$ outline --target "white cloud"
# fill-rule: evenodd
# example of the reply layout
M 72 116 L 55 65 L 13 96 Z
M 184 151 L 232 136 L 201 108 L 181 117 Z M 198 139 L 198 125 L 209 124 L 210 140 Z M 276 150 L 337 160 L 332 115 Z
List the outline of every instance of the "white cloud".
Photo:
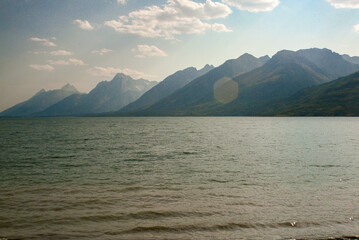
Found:
M 56 45 L 56 44 L 52 42 L 48 39 L 42 38 L 33 37 L 29 39 L 32 41 L 39 42 L 41 42 L 43 45 L 48 46 L 55 47 Z
M 71 58 L 67 60 L 49 60 L 49 63 L 53 65 L 74 65 L 81 66 L 85 65 L 83 61 L 78 59 L 72 58 Z
M 359 8 L 359 0 L 328 0 L 329 3 L 336 8 Z
M 117 0 L 117 3 L 122 4 L 126 4 L 128 2 L 125 0 Z
M 85 65 L 83 61 L 78 59 L 72 58 L 71 59 L 70 57 L 69 62 L 71 65 L 76 65 L 80 66 Z
M 51 55 L 58 56 L 64 56 L 73 55 L 73 53 L 65 50 L 56 50 L 58 51 L 54 51 L 50 52 Z
M 137 53 L 136 57 L 141 58 L 157 56 L 158 57 L 166 57 L 167 55 L 164 51 L 153 45 L 137 45 L 137 48 L 131 50 L 135 53 Z
M 106 67 L 96 66 L 87 70 L 88 73 L 94 76 L 98 76 L 112 78 L 115 74 L 120 73 L 124 73 L 122 74 L 128 75 L 135 79 L 139 79 L 141 78 L 148 79 L 152 79 L 156 76 L 146 74 L 142 72 L 136 70 L 125 68 L 125 69 L 110 67 Z
M 232 13 L 231 9 L 226 5 L 219 2 L 213 2 L 212 0 L 208 0 L 204 3 L 198 3 L 191 0 L 168 0 L 168 4 L 164 8 L 165 11 L 166 9 L 168 14 L 174 11 L 178 17 L 183 17 L 205 19 L 209 19 L 224 18 L 228 16 L 228 15 Z
M 112 52 L 112 50 L 110 49 L 103 48 L 99 50 L 95 50 L 91 51 L 91 53 L 96 54 L 102 55 Z
M 44 65 L 30 64 L 32 65 L 28 65 L 32 68 L 39 71 L 53 71 L 54 69 L 55 68 L 49 65 L 48 64 Z
M 359 33 L 359 24 L 355 25 L 354 26 L 353 28 L 354 32 Z
M 247 11 L 254 12 L 271 11 L 280 4 L 280 0 L 223 0 L 221 1 L 229 5 L 236 7 L 241 10 L 245 10 Z
M 93 30 L 94 28 L 87 20 L 83 20 L 77 19 L 72 22 L 77 25 L 80 28 L 84 30 Z
M 217 23 L 213 23 L 215 24 L 211 24 L 213 25 L 211 26 L 213 31 L 218 32 L 232 32 L 232 30 L 228 29 L 225 25 Z
M 49 63 L 53 65 L 69 65 L 69 62 L 64 60 L 55 60 L 57 61 L 53 60 L 49 60 Z
M 28 51 L 29 54 L 39 55 L 42 54 L 47 54 L 47 52 L 45 51 Z
M 187 34 L 201 34 L 210 29 L 215 31 L 218 30 L 218 25 L 211 24 L 203 21 L 203 20 L 207 20 L 227 17 L 232 11 L 228 6 L 222 3 L 208 0 L 204 3 L 198 3 L 191 0 L 167 0 L 167 3 L 162 6 L 150 6 L 143 9 L 131 12 L 126 16 L 121 16 L 116 20 L 106 21 L 104 25 L 112 28 L 119 32 L 134 34 L 144 37 L 161 37 L 167 39 L 174 39 L 174 35 Z

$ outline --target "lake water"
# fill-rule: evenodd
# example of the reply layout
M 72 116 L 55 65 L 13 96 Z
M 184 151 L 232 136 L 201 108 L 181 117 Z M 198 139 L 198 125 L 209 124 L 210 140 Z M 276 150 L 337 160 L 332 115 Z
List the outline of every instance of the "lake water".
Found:
M 304 238 L 315 239 L 359 234 L 359 118 L 283 118 L 203 117 L 175 118 L 72 118 L 0 120 L 0 237 L 24 239 L 283 239 Z

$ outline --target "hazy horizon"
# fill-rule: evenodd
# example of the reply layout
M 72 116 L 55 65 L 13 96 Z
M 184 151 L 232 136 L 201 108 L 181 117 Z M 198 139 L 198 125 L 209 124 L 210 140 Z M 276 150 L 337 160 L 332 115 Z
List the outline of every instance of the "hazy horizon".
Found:
M 122 72 L 136 78 L 160 81 L 174 72 L 191 66 L 201 68 L 206 64 L 219 65 L 228 59 L 236 58 L 245 53 L 249 53 L 257 57 L 274 54 L 281 49 L 296 50 L 315 47 L 320 48 L 327 48 L 339 53 L 359 57 L 359 20 L 358 16 L 359 4 L 357 0 L 334 0 L 302 1 L 276 0 L 258 1 L 228 0 L 151 0 L 147 1 L 133 0 L 85 0 L 75 1 L 6 0 L 0 2 L 0 39 L 2 48 L 0 50 L 0 111 L 29 98 L 43 88 L 47 90 L 60 88 L 67 83 L 74 85 L 80 92 L 88 92 L 100 81 L 111 80 L 116 72 Z

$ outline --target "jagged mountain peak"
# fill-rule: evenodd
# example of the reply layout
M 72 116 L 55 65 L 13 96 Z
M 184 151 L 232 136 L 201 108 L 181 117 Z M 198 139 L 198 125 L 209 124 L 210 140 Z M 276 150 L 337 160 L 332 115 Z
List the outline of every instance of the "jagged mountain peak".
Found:
M 312 48 L 308 49 L 301 49 L 296 52 L 306 57 L 316 59 L 314 60 L 320 59 L 332 57 L 331 58 L 341 59 L 341 55 L 329 49 L 325 48 Z
M 267 61 L 270 60 L 270 57 L 267 55 L 265 55 L 261 57 L 258 59 L 263 60 Z
M 256 58 L 254 56 L 248 53 L 246 53 L 242 54 L 239 58 L 238 56 L 238 59 L 253 58 Z
M 182 70 L 176 71 L 179 72 L 186 72 L 197 71 L 197 69 L 196 68 L 191 66 L 191 67 L 186 68 Z
M 68 83 L 62 87 L 61 90 L 71 92 L 78 92 L 78 90 L 72 85 Z
M 34 97 L 46 92 L 46 91 L 43 87 L 41 90 L 36 93 L 33 97 Z
M 224 62 L 219 68 L 243 68 L 243 67 L 247 68 L 254 65 L 258 64 L 259 61 L 262 64 L 266 63 L 262 61 L 259 59 L 248 53 L 246 53 L 242 55 L 235 59 L 230 59 Z M 243 71 L 238 71 L 241 72 Z
M 199 74 L 198 75 L 200 76 L 212 70 L 213 68 L 214 70 L 214 66 L 212 65 L 206 64 L 202 69 L 198 70 Z
M 295 51 L 289 50 L 280 50 L 282 51 L 278 51 L 272 58 L 272 59 L 275 58 L 292 58 L 298 56 L 298 55 Z
M 207 64 L 201 69 L 200 70 L 208 68 L 213 68 L 215 66 Z
M 328 77 L 333 80 L 340 77 L 345 76 L 359 70 L 359 65 L 350 62 L 345 59 L 339 54 L 329 49 L 323 48 L 324 49 L 314 48 L 309 49 L 303 49 L 296 52 L 313 63 L 326 72 Z
M 268 61 L 268 64 L 272 65 L 275 64 L 285 64 L 294 63 L 301 64 L 303 63 L 309 65 L 313 65 L 313 63 L 306 58 L 300 54 L 294 51 L 288 50 L 282 50 L 278 52 Z
M 347 54 L 343 54 L 345 55 L 342 55 L 342 58 L 347 61 L 353 64 L 355 64 L 359 65 L 359 57 L 357 56 L 351 56 Z
M 122 80 L 134 80 L 132 77 L 123 73 L 117 73 L 113 78 L 111 81 Z

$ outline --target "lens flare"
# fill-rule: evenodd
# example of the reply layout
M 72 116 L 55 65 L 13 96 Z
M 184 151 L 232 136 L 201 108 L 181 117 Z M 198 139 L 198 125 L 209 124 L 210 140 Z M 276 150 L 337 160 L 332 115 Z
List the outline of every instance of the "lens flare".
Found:
M 214 96 L 217 101 L 221 103 L 226 104 L 231 102 L 235 100 L 238 96 L 238 83 L 227 77 L 224 77 L 217 81 L 214 85 Z

